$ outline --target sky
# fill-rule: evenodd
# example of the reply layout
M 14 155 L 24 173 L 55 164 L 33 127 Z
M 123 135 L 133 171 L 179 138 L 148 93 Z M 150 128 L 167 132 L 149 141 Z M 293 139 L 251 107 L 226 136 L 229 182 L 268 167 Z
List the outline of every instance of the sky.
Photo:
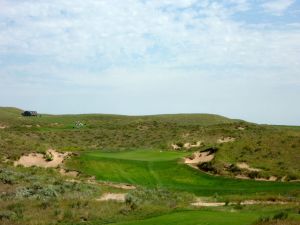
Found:
M 136 115 L 174 113 L 211 113 L 258 123 L 300 125 L 300 0 L 135 0 L 0 0 L 0 106 L 12 106 L 45 113 L 61 114 L 72 113 L 102 113 Z

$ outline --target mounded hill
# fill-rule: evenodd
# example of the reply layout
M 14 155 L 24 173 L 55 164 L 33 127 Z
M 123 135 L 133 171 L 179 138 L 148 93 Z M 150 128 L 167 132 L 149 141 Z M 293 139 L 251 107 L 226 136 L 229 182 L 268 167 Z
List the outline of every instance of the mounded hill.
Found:
M 258 222 L 287 222 L 283 224 L 299 224 L 299 182 L 285 182 L 300 179 L 300 127 L 260 125 L 209 114 L 189 114 L 142 116 L 130 116 L 97 114 L 75 115 L 41 115 L 37 117 L 22 117 L 20 109 L 0 107 L 0 223 L 12 225 L 29 224 L 125 224 L 205 224 L 219 225 L 224 224 L 249 225 Z M 210 161 L 200 162 L 196 165 L 185 165 L 186 160 L 193 161 L 195 155 L 209 156 Z M 215 209 L 199 208 L 198 204 L 213 204 L 221 202 L 221 206 Z M 123 197 L 125 202 L 119 202 L 111 199 L 103 201 L 103 196 L 115 196 Z M 266 179 L 276 177 L 276 182 L 257 181 L 253 179 Z M 237 176 L 243 176 L 251 180 L 236 179 Z M 59 168 L 49 168 L 54 164 L 59 163 Z M 242 205 L 242 201 L 248 201 L 248 205 Z M 36 165 L 32 167 L 22 167 L 29 165 Z M 43 165 L 48 168 L 35 167 Z
M 22 110 L 14 108 L 2 108 L 0 110 L 0 124 L 4 129 L 0 129 L 0 145 L 3 156 L 14 159 L 25 153 L 34 152 L 45 152 L 49 147 L 62 151 L 83 151 L 87 150 L 100 151 L 118 151 L 132 149 L 156 149 L 185 151 L 189 152 L 202 151 L 210 147 L 214 147 L 218 149 L 213 161 L 201 168 L 213 173 L 229 176 L 245 176 L 260 179 L 267 179 L 275 176 L 277 180 L 293 180 L 300 179 L 300 129 L 293 127 L 257 125 L 216 115 L 204 114 L 185 114 L 142 116 L 132 116 L 97 114 L 69 115 L 43 115 L 36 117 L 20 117 Z M 237 167 L 241 163 L 257 169 L 256 171 Z

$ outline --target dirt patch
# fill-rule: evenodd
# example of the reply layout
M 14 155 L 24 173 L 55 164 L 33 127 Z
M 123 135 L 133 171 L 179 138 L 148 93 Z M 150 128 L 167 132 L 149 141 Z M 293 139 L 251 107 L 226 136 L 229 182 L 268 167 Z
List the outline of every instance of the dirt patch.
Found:
M 246 129 L 247 128 L 243 127 L 239 126 L 241 127 L 237 127 L 237 129 L 242 131 Z
M 106 193 L 102 195 L 101 198 L 95 199 L 98 201 L 108 201 L 113 200 L 111 201 L 125 202 L 125 198 L 126 194 L 124 193 Z
M 240 179 L 250 179 L 248 176 L 239 174 L 240 175 L 236 175 L 235 178 Z
M 52 149 L 48 149 L 46 153 L 52 157 L 52 161 L 48 161 L 45 159 L 45 155 L 38 153 L 31 153 L 28 155 L 22 156 L 19 160 L 14 162 L 14 166 L 23 165 L 21 166 L 28 167 L 35 166 L 39 167 L 48 168 L 55 168 L 62 164 L 64 160 L 70 153 L 60 153 Z
M 278 201 L 266 201 L 250 200 L 246 200 L 241 202 L 240 201 L 240 205 L 280 205 L 287 204 L 290 202 Z M 191 203 L 192 206 L 201 207 L 214 207 L 225 206 L 226 204 L 225 202 L 207 202 L 199 198 L 195 202 Z M 226 203 L 229 205 L 236 205 L 239 203 L 233 202 L 229 203 Z
M 251 200 L 247 200 L 242 202 L 239 204 L 244 205 L 263 205 L 261 204 L 266 205 L 278 205 L 287 204 L 290 202 L 276 201 L 263 201 Z
M 66 176 L 73 177 L 77 177 L 79 174 L 79 172 L 75 171 L 68 171 L 64 169 L 60 169 L 59 171 L 61 175 Z
M 101 184 L 112 187 L 126 190 L 132 190 L 136 189 L 136 187 L 132 185 L 128 184 L 127 184 L 117 183 L 119 184 L 108 182 L 101 182 Z
M 176 144 L 171 144 L 171 146 L 173 150 L 178 150 L 182 148 Z
M 241 163 L 237 163 L 237 167 L 240 169 L 245 169 L 245 170 L 258 172 L 262 170 L 260 169 L 250 167 L 247 163 L 243 162 Z
M 190 204 L 193 206 L 200 207 L 215 207 L 224 206 L 227 204 L 224 202 L 206 202 L 200 199 L 197 199 L 197 201 Z
M 196 143 L 192 144 L 188 142 L 180 145 L 178 144 L 171 144 L 172 149 L 174 150 L 178 150 L 182 148 L 186 149 L 197 148 L 195 147 L 199 147 L 204 143 L 201 141 L 197 141 Z
M 218 138 L 217 143 L 221 143 L 219 144 L 224 143 L 234 142 L 236 139 L 232 137 L 223 137 L 219 139 Z
M 8 126 L 2 125 L 0 123 L 0 129 L 4 129 L 8 128 Z
M 267 179 L 265 178 L 255 178 L 255 180 L 260 181 L 277 181 L 278 178 L 276 176 L 272 176 Z

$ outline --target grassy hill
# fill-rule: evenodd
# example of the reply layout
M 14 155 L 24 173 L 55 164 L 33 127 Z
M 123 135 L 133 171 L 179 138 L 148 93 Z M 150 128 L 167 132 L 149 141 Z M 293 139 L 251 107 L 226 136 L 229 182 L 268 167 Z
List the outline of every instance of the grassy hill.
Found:
M 166 224 L 209 224 L 216 225 L 225 224 L 250 225 L 260 220 L 261 224 L 270 224 L 273 217 L 281 217 L 280 224 L 297 224 L 300 218 L 298 205 L 300 197 L 300 183 L 287 181 L 300 179 L 300 127 L 260 125 L 210 114 L 192 114 L 132 116 L 97 114 L 73 115 L 43 115 L 36 117 L 21 117 L 21 109 L 0 107 L 0 224 L 18 225 L 23 224 L 66 224 Z M 68 159 L 62 167 L 80 172 L 79 177 L 73 178 L 62 176 L 57 169 L 27 168 L 13 166 L 13 161 L 25 154 L 35 152 L 43 153 L 50 148 L 63 152 L 74 152 L 73 156 Z M 231 205 L 209 210 L 191 206 L 191 202 L 196 196 L 204 197 L 211 201 L 239 202 L 245 199 L 274 201 L 274 205 L 251 206 Z M 196 151 L 204 151 L 210 148 L 216 149 L 215 158 L 207 165 L 208 174 L 182 163 L 182 157 L 190 156 Z M 259 171 L 246 174 L 254 178 L 266 178 L 275 175 L 278 181 L 274 182 L 235 179 L 235 176 L 246 172 L 236 167 L 240 163 L 245 163 Z M 103 193 L 120 193 L 127 192 L 127 201 L 123 203 L 113 201 L 101 202 L 97 200 Z M 138 189 L 130 191 L 110 186 L 103 182 L 127 183 L 136 185 Z M 289 202 L 286 204 L 276 204 L 277 200 Z M 184 147 L 188 143 L 195 145 L 189 149 Z M 90 181 L 90 176 L 95 176 L 95 180 Z M 268 222 L 263 216 L 270 216 Z M 175 151 L 172 145 L 180 148 Z M 289 219 L 284 218 L 288 213 Z M 201 145 L 194 144 L 201 141 Z

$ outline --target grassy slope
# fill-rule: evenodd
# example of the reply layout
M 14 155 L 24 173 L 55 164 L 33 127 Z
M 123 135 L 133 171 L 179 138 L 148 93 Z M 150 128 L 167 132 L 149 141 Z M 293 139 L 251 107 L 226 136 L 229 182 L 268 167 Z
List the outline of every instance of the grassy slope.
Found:
M 106 151 L 110 149 L 118 150 L 135 148 L 154 149 L 170 149 L 171 143 L 181 143 L 203 141 L 206 146 L 217 145 L 216 141 L 221 137 L 231 136 L 236 138 L 236 142 L 218 145 L 219 150 L 213 164 L 221 173 L 224 166 L 229 163 L 235 163 L 243 161 L 247 162 L 250 166 L 259 168 L 263 170 L 261 175 L 267 177 L 271 175 L 275 175 L 280 178 L 286 176 L 292 179 L 300 179 L 300 130 L 296 127 L 256 125 L 215 115 L 199 114 L 160 115 L 150 116 L 128 116 L 93 114 L 87 115 L 42 115 L 42 117 L 28 118 L 20 117 L 21 110 L 13 108 L 0 108 L 0 124 L 8 125 L 10 129 L 0 129 L 0 148 L 3 155 L 13 159 L 18 157 L 22 154 L 34 151 L 43 151 L 51 147 L 62 151 L 79 150 L 97 150 Z M 76 120 L 86 125 L 79 129 L 73 128 Z M 240 126 L 245 127 L 243 131 L 236 129 Z
M 21 110 L 13 108 L 0 108 L 0 124 L 10 127 L 5 129 L 0 129 L 0 155 L 13 159 L 25 153 L 35 151 L 43 151 L 50 147 L 60 150 L 98 150 L 91 153 L 84 153 L 72 162 L 72 166 L 79 168 L 89 174 L 96 174 L 98 179 L 130 182 L 143 185 L 147 187 L 163 187 L 205 195 L 212 195 L 216 192 L 220 195 L 242 194 L 253 195 L 257 192 L 276 196 L 281 193 L 291 196 L 299 190 L 299 183 L 275 183 L 248 181 L 241 181 L 207 175 L 188 167 L 177 163 L 176 158 L 181 157 L 189 152 L 175 152 L 161 153 L 152 149 L 169 149 L 172 142 L 193 142 L 201 140 L 208 146 L 216 144 L 216 140 L 222 136 L 232 136 L 237 138 L 237 143 L 218 145 L 219 149 L 214 165 L 218 167 L 227 162 L 247 161 L 250 165 L 259 167 L 264 166 L 267 171 L 278 167 L 277 173 L 284 171 L 283 175 L 287 173 L 299 177 L 300 166 L 297 162 L 299 155 L 299 145 L 300 129 L 296 127 L 278 127 L 257 125 L 213 115 L 202 114 L 188 115 L 164 115 L 135 117 L 112 115 L 63 115 L 59 116 L 47 115 L 35 118 L 28 118 L 20 117 Z M 137 211 L 130 211 L 124 204 L 113 202 L 107 202 L 100 204 L 89 197 L 100 193 L 92 191 L 84 184 L 71 184 L 64 180 L 58 181 L 52 175 L 59 176 L 55 171 L 8 167 L 0 161 L 0 167 L 5 169 L 0 178 L 0 217 L 12 215 L 10 220 L 0 220 L 1 223 L 10 225 L 31 224 L 78 224 L 83 218 L 87 218 L 89 224 L 104 224 L 121 221 L 141 219 L 174 211 L 172 209 L 156 203 L 147 204 Z M 235 215 L 228 212 L 199 210 L 173 213 L 142 221 L 131 222 L 126 224 L 177 224 L 200 224 L 205 221 L 205 224 L 247 224 L 257 218 L 260 212 L 249 212 L 239 211 Z M 41 195 L 45 195 L 54 188 L 64 191 L 64 199 L 56 198 L 43 200 L 43 198 L 34 199 L 30 197 L 22 199 L 15 198 L 13 193 L 25 187 L 33 189 Z M 101 153 L 105 151 L 123 151 L 130 148 L 137 149 L 143 148 L 152 150 L 112 153 Z M 78 130 L 73 128 L 76 120 L 87 124 Z M 245 131 L 236 130 L 238 126 L 247 127 Z M 108 191 L 106 186 L 100 189 Z M 260 147 L 264 151 L 256 151 Z M 240 154 L 243 150 L 248 153 Z M 184 193 L 178 193 L 179 197 Z M 87 198 L 82 193 L 87 194 Z
M 240 180 L 208 175 L 178 162 L 174 157 L 179 157 L 185 154 L 169 152 L 162 152 L 155 151 L 151 153 L 149 149 L 147 154 L 143 151 L 139 151 L 115 153 L 82 153 L 80 157 L 75 158 L 68 162 L 68 166 L 74 169 L 79 170 L 87 174 L 96 176 L 97 179 L 102 180 L 120 182 L 125 182 L 150 187 L 161 187 L 175 190 L 191 192 L 200 195 L 210 196 L 216 193 L 219 195 L 228 195 L 241 194 L 245 195 L 267 194 L 291 194 L 292 192 L 300 189 L 300 183 L 264 182 L 260 182 L 248 180 Z M 167 155 L 171 155 L 168 160 Z M 149 158 L 145 159 L 148 155 Z

